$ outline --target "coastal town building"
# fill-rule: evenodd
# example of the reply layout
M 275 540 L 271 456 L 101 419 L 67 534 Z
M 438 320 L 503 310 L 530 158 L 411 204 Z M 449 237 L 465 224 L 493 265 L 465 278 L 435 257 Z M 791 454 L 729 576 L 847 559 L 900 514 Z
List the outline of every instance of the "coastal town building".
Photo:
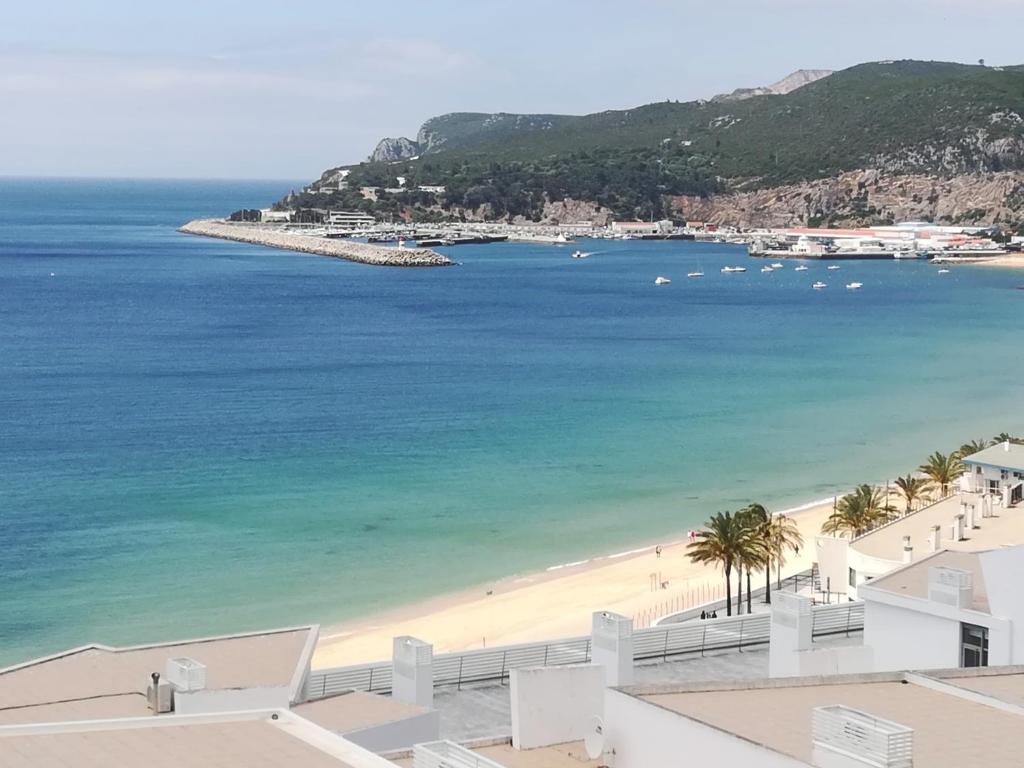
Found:
M 421 192 L 436 194 L 441 194 L 445 193 L 446 189 L 446 185 L 420 185 L 416 188 Z
M 288 210 L 281 211 L 267 208 L 260 210 L 260 221 L 270 223 L 286 223 L 291 221 L 293 212 Z
M 348 228 L 372 227 L 376 223 L 376 218 L 370 214 L 361 211 L 341 210 L 331 210 L 326 213 L 325 219 L 325 223 L 330 226 Z
M 618 234 L 641 235 L 646 234 L 656 234 L 671 231 L 673 226 L 671 221 L 665 220 L 655 222 L 633 221 L 613 221 L 611 224 L 611 229 L 613 233 Z
M 966 493 L 990 495 L 1006 506 L 1013 506 L 1024 500 L 1024 446 L 1006 441 L 997 444 L 963 459 L 966 470 L 961 479 L 961 488 Z
M 950 495 L 915 511 L 898 515 L 893 521 L 851 539 L 821 535 L 815 537 L 816 559 L 820 576 L 829 594 L 852 600 L 858 599 L 860 586 L 917 559 L 944 549 L 964 551 L 981 551 L 1013 542 L 1024 542 L 1024 510 L 1021 497 L 1024 486 L 1024 447 L 1010 443 L 1001 443 L 962 459 L 966 470 L 953 487 Z
M 606 691 L 600 741 L 604 752 L 613 757 L 615 768 L 643 768 L 683 764 L 681 755 L 685 754 L 685 764 L 785 768 L 816 765 L 820 768 L 866 768 L 873 767 L 957 768 L 974 765 L 1008 768 L 1018 765 L 1024 742 L 1024 699 L 1021 695 L 1024 667 L 1008 667 L 983 670 L 946 670 L 926 674 L 902 672 L 788 679 L 715 682 L 669 686 L 637 686 Z

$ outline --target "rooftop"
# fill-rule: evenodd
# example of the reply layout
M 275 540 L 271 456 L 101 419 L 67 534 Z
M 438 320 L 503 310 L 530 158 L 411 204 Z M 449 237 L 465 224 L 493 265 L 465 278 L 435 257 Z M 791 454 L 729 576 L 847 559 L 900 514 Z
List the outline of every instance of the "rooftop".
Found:
M 928 676 L 895 674 L 848 675 L 831 678 L 805 678 L 752 681 L 742 684 L 698 684 L 670 690 L 625 689 L 627 693 L 688 718 L 809 763 L 812 750 L 812 710 L 818 707 L 842 704 L 914 729 L 914 765 L 918 768 L 950 768 L 982 764 L 989 768 L 1009 768 L 1020 765 L 1020 755 L 1024 748 L 1024 722 L 1021 715 L 969 699 L 961 688 L 966 678 L 945 682 L 941 671 Z M 994 668 L 981 685 L 1010 689 L 1020 680 L 1021 667 L 1010 667 L 1003 676 Z M 739 712 L 752 713 L 743 717 L 736 716 Z
M 947 567 L 972 572 L 972 601 L 969 609 L 988 614 L 990 610 L 983 572 L 979 555 L 973 552 L 943 550 L 873 580 L 861 587 L 872 589 L 880 589 L 896 594 L 906 595 L 927 600 L 931 567 Z
M 88 723 L 69 723 L 46 726 L 17 726 L 0 729 L 0 750 L 5 768 L 66 768 L 70 766 L 102 766 L 106 768 L 133 768 L 143 763 L 149 768 L 278 768 L 286 765 L 307 768 L 385 768 L 389 763 L 286 712 L 264 712 L 201 717 L 179 716 L 158 719 L 153 717 Z
M 428 712 L 426 708 L 402 702 L 391 697 L 356 691 L 353 691 L 297 705 L 291 708 L 293 712 L 331 731 L 345 733 L 410 718 Z
M 119 648 L 91 645 L 30 661 L 0 670 L 0 724 L 61 721 L 149 715 L 145 694 L 152 672 L 163 673 L 168 658 L 184 656 L 195 658 L 207 666 L 207 689 L 223 689 L 249 687 L 291 686 L 294 694 L 300 684 L 318 634 L 317 627 L 303 627 L 169 643 Z
M 977 464 L 1019 471 L 1024 471 L 1024 445 L 1004 442 L 992 446 L 963 458 L 962 462 L 970 464 Z
M 929 553 L 929 540 L 932 528 L 936 525 L 940 525 L 940 548 L 953 550 L 972 551 L 996 548 L 1007 542 L 1024 542 L 1024 514 L 1019 510 L 998 510 L 994 516 L 984 518 L 976 517 L 978 528 L 965 530 L 965 541 L 955 541 L 950 538 L 950 528 L 955 515 L 962 512 L 961 501 L 972 504 L 977 503 L 978 496 L 966 493 L 953 496 L 866 534 L 852 542 L 851 547 L 862 554 L 899 563 L 902 559 L 904 536 L 909 536 L 916 560 Z

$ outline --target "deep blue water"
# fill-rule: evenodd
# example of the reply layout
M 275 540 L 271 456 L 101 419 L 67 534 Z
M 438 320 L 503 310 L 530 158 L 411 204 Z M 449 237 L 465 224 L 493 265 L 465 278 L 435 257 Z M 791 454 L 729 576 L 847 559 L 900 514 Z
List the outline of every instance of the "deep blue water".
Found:
M 451 249 L 458 269 L 393 270 L 180 235 L 173 228 L 188 219 L 267 203 L 297 184 L 286 182 L 164 182 L 0 179 L 0 660 L 13 660 L 88 641 L 129 642 L 309 621 L 330 622 L 524 571 L 619 549 L 693 526 L 710 512 L 759 499 L 779 509 L 912 468 L 930 451 L 1001 431 L 1022 431 L 1024 272 L 962 267 L 945 276 L 926 263 L 862 262 L 766 275 L 736 246 L 597 241 L 583 245 L 594 256 L 573 261 L 570 247 L 509 244 Z M 721 275 L 726 263 L 748 264 L 745 275 Z M 684 278 L 697 265 L 707 273 L 701 281 Z M 858 293 L 842 289 L 851 279 L 866 283 Z M 670 286 L 654 287 L 656 274 L 674 278 Z M 824 292 L 808 287 L 819 277 L 830 284 Z

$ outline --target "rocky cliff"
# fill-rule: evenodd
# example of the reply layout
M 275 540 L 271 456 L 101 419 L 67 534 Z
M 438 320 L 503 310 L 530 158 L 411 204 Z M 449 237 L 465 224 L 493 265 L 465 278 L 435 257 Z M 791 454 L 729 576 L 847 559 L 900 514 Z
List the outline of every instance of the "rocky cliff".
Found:
M 802 69 L 794 72 L 769 86 L 749 88 L 739 88 L 728 94 L 720 94 L 712 97 L 711 102 L 732 102 L 745 100 L 756 96 L 769 95 L 784 95 L 792 92 L 804 86 L 833 74 L 833 70 L 807 69 Z
M 909 220 L 925 220 L 950 224 L 994 224 L 1018 222 L 1024 217 L 1024 171 L 964 175 L 946 178 L 919 174 L 893 175 L 877 170 L 863 170 L 845 173 L 835 177 L 765 189 L 701 198 L 681 195 L 672 199 L 673 206 L 682 218 L 748 227 L 780 227 L 802 225 L 854 225 Z
M 392 162 L 416 157 L 420 152 L 418 143 L 404 137 L 396 138 L 385 138 L 380 140 L 369 158 L 369 162 Z

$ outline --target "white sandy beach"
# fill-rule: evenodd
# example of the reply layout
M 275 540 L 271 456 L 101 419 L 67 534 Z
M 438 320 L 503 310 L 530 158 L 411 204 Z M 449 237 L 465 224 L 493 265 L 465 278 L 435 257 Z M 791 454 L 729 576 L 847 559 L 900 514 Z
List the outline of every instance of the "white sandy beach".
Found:
M 657 557 L 654 544 L 501 582 L 324 629 L 313 662 L 315 667 L 329 667 L 391 658 L 392 637 L 409 634 L 433 643 L 435 652 L 463 650 L 589 633 L 592 611 L 609 610 L 625 615 L 651 618 L 703 595 L 722 596 L 725 581 L 721 571 L 692 563 L 686 556 L 686 530 L 662 543 L 661 557 Z M 832 499 L 787 513 L 797 523 L 805 541 L 799 555 L 790 557 L 783 571 L 783 576 L 808 569 L 814 558 L 813 539 L 832 510 Z M 754 589 L 764 584 L 764 574 L 753 574 Z M 652 582 L 668 582 L 667 589 L 652 589 Z

